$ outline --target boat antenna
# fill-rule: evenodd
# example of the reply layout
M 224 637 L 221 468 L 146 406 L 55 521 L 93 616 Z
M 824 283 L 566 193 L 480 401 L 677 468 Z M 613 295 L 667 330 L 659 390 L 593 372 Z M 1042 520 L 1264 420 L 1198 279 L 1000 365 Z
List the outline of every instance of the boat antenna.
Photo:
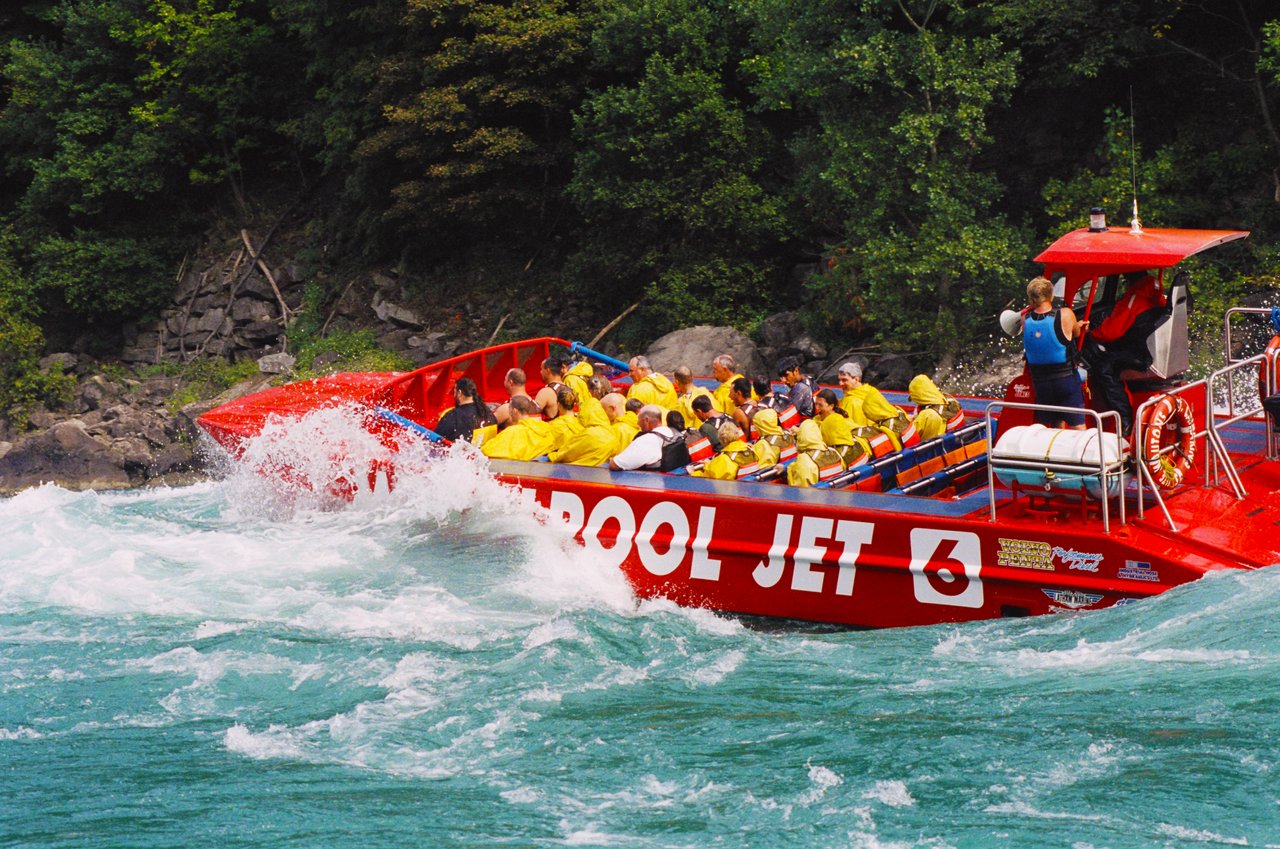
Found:
M 1136 144 L 1133 89 L 1132 83 L 1129 88 L 1130 110 L 1130 125 L 1131 171 L 1133 198 L 1133 206 L 1130 233 L 1137 234 L 1142 234 L 1142 225 L 1139 217 L 1136 162 Z

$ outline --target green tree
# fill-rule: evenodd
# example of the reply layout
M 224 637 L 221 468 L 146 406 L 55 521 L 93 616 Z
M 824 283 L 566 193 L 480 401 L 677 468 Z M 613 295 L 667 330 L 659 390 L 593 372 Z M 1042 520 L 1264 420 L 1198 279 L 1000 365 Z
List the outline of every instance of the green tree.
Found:
M 6 193 L 15 199 L 8 215 L 25 248 L 19 258 L 33 282 L 47 321 L 86 325 L 112 323 L 147 312 L 167 290 L 164 269 L 176 265 L 185 239 L 205 225 L 202 217 L 227 189 L 243 203 L 244 151 L 279 146 L 271 126 L 288 93 L 261 5 L 253 0 L 124 0 L 120 2 L 60 0 L 39 8 L 36 19 L 56 37 L 43 36 L 37 27 L 5 46 L 3 72 L 9 95 L 0 112 L 0 141 L 6 146 Z
M 794 116 L 800 127 L 791 140 L 797 171 L 795 204 L 807 212 L 811 239 L 828 244 L 828 269 L 812 282 L 828 319 L 837 326 L 851 319 L 863 323 L 885 346 L 925 353 L 941 366 L 948 366 L 959 344 L 987 327 L 999 305 L 1013 293 L 1029 249 L 1024 233 L 998 213 L 1002 186 L 979 158 L 992 140 L 988 124 L 991 113 L 1005 105 L 1017 79 L 1018 52 L 982 29 L 981 21 L 955 2 L 879 3 L 872 0 L 761 0 L 755 7 L 760 19 L 761 52 L 749 63 L 762 104 Z
M 408 0 L 400 25 L 402 41 L 379 65 L 376 82 L 369 93 L 381 106 L 381 121 L 354 151 L 354 166 L 360 173 L 357 185 L 386 185 L 387 203 L 368 196 L 363 201 L 378 210 L 395 241 L 419 253 L 449 254 L 460 240 L 533 242 L 549 237 L 563 212 L 562 191 L 569 172 L 571 111 L 581 97 L 586 32 L 575 4 L 566 0 L 507 1 L 503 0 Z
M 762 172 L 774 144 L 755 119 L 737 67 L 746 29 L 733 4 L 662 0 L 637 6 L 619 3 L 602 8 L 593 43 L 599 76 L 616 81 L 582 103 L 576 126 L 579 147 L 569 191 L 584 220 L 583 247 L 573 260 L 572 272 L 584 288 L 613 295 L 622 303 L 643 298 L 640 320 L 654 333 L 696 322 L 720 322 L 744 326 L 759 316 L 772 297 L 786 226 L 778 198 L 765 188 Z

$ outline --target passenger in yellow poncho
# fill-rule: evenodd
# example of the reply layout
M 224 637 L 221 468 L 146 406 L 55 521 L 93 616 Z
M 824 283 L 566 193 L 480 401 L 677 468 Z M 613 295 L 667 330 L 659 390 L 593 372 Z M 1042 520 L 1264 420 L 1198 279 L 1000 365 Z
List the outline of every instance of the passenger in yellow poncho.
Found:
M 593 376 L 594 370 L 591 364 L 585 361 L 581 361 L 572 365 L 565 373 L 563 382 L 573 390 L 580 403 L 586 398 L 591 397 L 591 393 L 588 386 L 587 379 Z
M 673 372 L 674 388 L 677 393 L 677 400 L 673 409 L 681 413 L 686 423 L 691 425 L 697 421 L 692 406 L 693 400 L 700 396 L 708 396 L 714 408 L 715 402 L 712 393 L 705 388 L 694 384 L 691 370 L 686 366 L 680 366 Z
M 757 411 L 752 419 L 752 425 L 759 434 L 759 438 L 752 445 L 752 449 L 756 456 L 762 469 L 775 465 L 779 462 L 780 454 L 783 449 L 794 445 L 794 437 L 782 430 L 778 423 L 778 415 L 776 410 L 769 408 L 762 408 Z
M 553 462 L 589 466 L 598 466 L 607 462 L 615 453 L 617 438 L 601 400 L 588 395 L 579 405 L 580 410 L 578 418 L 583 428 L 581 432 L 571 437 L 563 446 L 549 453 L 549 459 Z M 620 402 L 622 396 L 616 396 Z
M 736 480 L 741 466 L 757 463 L 757 458 L 750 445 L 746 442 L 741 428 L 734 422 L 726 421 L 719 428 L 718 435 L 724 447 L 721 451 L 705 464 L 702 469 L 692 473 L 698 476 L 722 480 Z
M 629 362 L 629 371 L 633 382 L 627 393 L 627 399 L 638 399 L 642 405 L 653 404 L 663 408 L 665 414 L 665 410 L 676 409 L 677 394 L 670 380 L 660 373 L 653 371 L 646 356 L 635 356 Z
M 536 402 L 527 396 L 514 396 L 509 403 L 509 425 L 503 430 L 482 444 L 481 452 L 490 459 L 532 460 L 547 453 L 554 445 L 554 437 L 551 426 L 539 417 Z
M 553 433 L 554 441 L 550 454 L 563 449 L 571 439 L 583 431 L 584 427 L 580 420 L 578 415 L 573 412 L 573 408 L 577 405 L 577 399 L 574 391 L 566 384 L 560 386 L 556 393 L 556 405 L 559 411 L 557 416 L 548 422 Z
M 723 354 L 716 357 L 712 363 L 712 370 L 714 378 L 720 381 L 720 385 L 712 393 L 713 403 L 717 410 L 732 417 L 736 406 L 730 397 L 730 393 L 734 381 L 744 376 L 737 372 L 735 359 L 730 354 Z
M 891 426 L 894 422 L 909 423 L 905 411 L 889 402 L 877 388 L 862 382 L 862 367 L 857 362 L 847 362 L 839 368 L 838 379 L 848 401 L 842 401 L 842 408 L 846 410 L 855 426 L 862 426 L 863 421 L 879 428 L 893 440 L 895 450 L 902 449 L 902 442 L 897 430 Z M 859 415 L 855 415 L 850 409 L 854 407 L 858 408 Z
M 827 447 L 822 440 L 820 425 L 810 418 L 801 423 L 796 434 L 797 459 L 788 467 L 788 484 L 800 487 L 808 487 L 843 469 L 844 465 L 838 453 Z
M 842 408 L 838 406 L 834 390 L 824 389 L 814 394 L 815 421 L 819 423 L 823 442 L 829 448 L 839 453 L 846 468 L 855 465 L 871 452 L 870 445 L 863 439 L 854 435 L 853 428 L 849 418 Z
M 960 404 L 954 397 L 942 393 L 927 375 L 919 374 L 912 379 L 908 388 L 910 400 L 918 406 L 914 421 L 920 440 L 925 440 L 939 436 L 946 432 L 947 422 L 960 412 Z

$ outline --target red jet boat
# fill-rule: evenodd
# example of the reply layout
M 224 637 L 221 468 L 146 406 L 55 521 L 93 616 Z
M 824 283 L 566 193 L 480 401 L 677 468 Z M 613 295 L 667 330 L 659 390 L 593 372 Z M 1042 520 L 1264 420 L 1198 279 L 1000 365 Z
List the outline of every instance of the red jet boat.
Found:
M 1137 270 L 1157 274 L 1169 301 L 1148 334 L 1149 368 L 1123 374 L 1137 413 L 1132 441 L 1116 438 L 1116 414 L 1087 411 L 1089 430 L 1077 432 L 1031 426 L 1036 403 L 1026 376 L 1012 382 L 1004 399 L 963 398 L 966 423 L 943 436 L 869 460 L 811 489 L 760 480 L 715 481 L 681 474 L 631 472 L 539 462 L 490 461 L 499 480 L 533 491 L 552 522 L 562 522 L 601 563 L 622 568 L 637 595 L 730 613 L 868 627 L 919 625 L 1108 608 L 1141 600 L 1220 569 L 1255 569 L 1280 562 L 1280 462 L 1261 399 L 1275 392 L 1280 335 L 1255 356 L 1241 355 L 1237 315 L 1271 311 L 1236 307 L 1226 317 L 1227 364 L 1203 380 L 1186 381 L 1188 278 L 1176 265 L 1190 255 L 1248 235 L 1239 231 L 1133 229 L 1069 232 L 1038 257 L 1061 297 L 1084 318 L 1109 308 L 1120 274 Z M 389 450 L 391 461 L 374 464 L 366 481 L 341 478 L 348 492 L 393 474 L 394 454 L 408 440 L 429 439 L 458 378 L 470 377 L 490 404 L 506 398 L 502 383 L 508 368 L 523 367 L 536 393 L 542 358 L 574 346 L 563 339 L 541 338 L 489 347 L 405 373 L 342 374 L 270 389 L 211 410 L 198 423 L 237 458 L 268 423 L 297 418 L 322 406 L 354 405 Z M 903 394 L 889 392 L 891 402 L 905 404 Z

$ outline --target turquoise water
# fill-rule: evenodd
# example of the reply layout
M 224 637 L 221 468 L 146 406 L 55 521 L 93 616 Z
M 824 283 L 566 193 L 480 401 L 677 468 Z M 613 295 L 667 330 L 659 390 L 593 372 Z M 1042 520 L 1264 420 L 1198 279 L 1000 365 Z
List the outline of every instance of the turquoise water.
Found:
M 1215 576 L 1152 601 L 1100 613 L 878 632 L 763 627 L 658 603 L 636 603 L 618 574 L 598 568 L 533 515 L 526 498 L 503 490 L 457 458 L 396 489 L 337 510 L 282 495 L 249 473 L 180 489 L 97 495 L 40 487 L 0 504 L 0 845 L 44 847 L 475 847 L 1155 847 L 1280 845 L 1280 570 Z

